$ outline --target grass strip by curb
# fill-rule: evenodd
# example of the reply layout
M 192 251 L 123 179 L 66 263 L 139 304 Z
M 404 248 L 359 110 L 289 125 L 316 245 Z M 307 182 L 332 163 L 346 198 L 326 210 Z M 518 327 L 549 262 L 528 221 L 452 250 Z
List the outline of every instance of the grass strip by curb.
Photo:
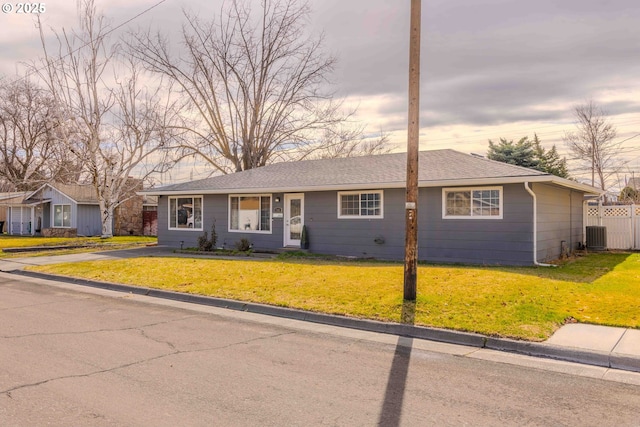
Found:
M 640 258 L 638 254 L 607 254 L 590 255 L 554 269 L 526 268 L 446 266 L 420 266 L 418 272 L 418 296 L 413 317 L 416 325 L 458 330 L 492 336 L 539 341 L 546 339 L 567 320 L 624 327 L 640 327 Z M 403 323 L 402 281 L 403 267 L 398 264 L 287 260 L 236 260 L 162 257 L 61 264 L 29 268 L 39 272 L 195 294 L 374 320 Z

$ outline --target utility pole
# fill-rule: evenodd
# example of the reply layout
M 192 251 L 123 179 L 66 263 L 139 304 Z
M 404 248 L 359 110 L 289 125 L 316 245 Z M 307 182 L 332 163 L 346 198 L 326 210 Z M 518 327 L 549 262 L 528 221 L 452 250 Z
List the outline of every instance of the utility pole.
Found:
M 406 201 L 405 207 L 406 215 L 404 282 L 404 300 L 415 301 L 416 297 L 418 247 L 417 234 L 418 171 L 419 159 L 419 94 L 420 72 L 420 44 L 421 22 L 421 0 L 411 0 L 409 79 L 408 135 L 407 152 L 407 168 Z

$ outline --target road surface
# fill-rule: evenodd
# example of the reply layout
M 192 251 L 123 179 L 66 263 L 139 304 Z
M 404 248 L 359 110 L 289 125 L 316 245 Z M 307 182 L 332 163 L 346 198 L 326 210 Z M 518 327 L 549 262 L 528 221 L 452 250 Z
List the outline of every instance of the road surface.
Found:
M 340 328 L 289 321 L 274 322 L 267 317 L 172 302 L 150 302 L 148 297 L 80 288 L 0 273 L 0 425 L 15 426 L 369 426 L 525 425 L 640 426 L 640 386 L 623 383 L 626 374 L 621 372 L 619 382 L 547 370 L 533 362 L 529 367 L 463 356 L 474 350 L 440 344 L 445 351 L 432 351 L 429 342 L 370 333 L 368 340 Z M 628 373 L 628 379 L 638 384 L 638 374 Z

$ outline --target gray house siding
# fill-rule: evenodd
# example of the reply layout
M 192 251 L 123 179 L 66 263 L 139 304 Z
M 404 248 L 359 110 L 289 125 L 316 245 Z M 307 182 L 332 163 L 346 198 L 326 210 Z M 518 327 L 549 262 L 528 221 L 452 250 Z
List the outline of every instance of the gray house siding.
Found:
M 102 231 L 99 207 L 95 205 L 77 205 L 77 212 L 76 220 L 77 224 L 77 233 L 81 236 L 97 236 L 101 235 Z
M 420 188 L 418 213 L 419 247 L 419 260 L 448 263 L 497 264 L 531 265 L 533 261 L 533 216 L 532 212 L 533 200 L 522 184 L 503 185 L 503 219 L 444 219 L 442 212 L 442 188 Z M 383 193 L 383 218 L 371 218 L 344 219 L 338 218 L 338 191 L 308 192 L 304 194 L 304 222 L 307 227 L 311 251 L 317 253 L 399 260 L 404 256 L 405 189 L 386 189 Z M 258 249 L 278 249 L 283 247 L 283 218 L 272 218 L 272 231 L 266 234 L 234 232 L 228 231 L 228 195 L 205 195 L 203 203 L 203 230 L 168 230 L 168 196 L 160 196 L 158 208 L 158 236 L 160 244 L 178 248 L 196 247 L 198 238 L 205 231 L 209 232 L 215 217 L 219 247 L 231 248 L 242 238 L 246 238 Z M 284 194 L 276 193 L 272 195 L 272 212 L 277 208 L 283 208 Z M 555 188 L 549 187 L 549 197 L 553 197 Z M 562 228 L 564 224 L 560 223 L 551 228 Z M 275 202 L 276 197 L 280 198 L 280 203 Z
M 49 215 L 50 223 L 43 222 L 43 227 L 45 228 L 54 227 L 53 221 L 54 215 L 53 208 L 54 210 L 54 205 L 71 205 L 71 223 L 70 228 L 77 228 L 78 220 L 77 221 L 78 213 L 78 207 L 76 202 L 65 196 L 57 191 L 54 191 L 50 188 L 45 188 L 42 194 L 44 199 L 50 199 L 50 203 L 48 206 L 50 210 Z
M 419 225 L 419 259 L 435 262 L 454 263 L 531 265 L 532 261 L 533 234 L 532 203 L 531 198 L 522 185 L 503 185 L 503 219 L 444 219 L 442 212 L 442 188 L 431 188 L 426 191 L 426 218 L 419 212 L 422 221 Z M 425 198 L 421 192 L 420 197 Z
M 383 218 L 366 218 L 342 219 L 338 217 L 338 195 L 337 191 L 313 192 L 305 194 L 305 223 L 308 233 L 311 251 L 322 253 L 362 257 L 371 257 L 383 259 L 398 259 L 403 257 L 404 245 L 404 190 L 396 189 L 383 191 Z M 382 239 L 385 243 L 376 243 L 376 239 Z
M 190 229 L 176 230 L 169 230 L 168 201 L 168 197 L 161 195 L 158 199 L 158 240 L 159 244 L 177 248 L 183 247 L 185 248 L 197 246 L 197 238 L 204 232 Z M 210 222 L 213 214 L 212 211 L 214 206 L 212 202 L 215 196 L 209 196 L 204 198 L 203 203 L 203 226 L 205 230 L 210 231 Z M 220 225 L 216 223 L 216 229 Z
M 8 233 L 17 235 L 22 234 L 31 234 L 31 229 L 30 218 L 31 208 L 27 207 L 13 207 L 9 209 L 8 216 L 9 225 L 8 228 Z
M 50 203 L 45 203 L 42 208 L 42 219 L 41 228 L 48 227 L 51 223 L 51 214 Z
M 455 219 L 442 219 L 442 188 L 421 188 L 418 200 L 418 258 L 423 261 L 486 264 L 515 264 L 528 265 L 532 263 L 533 202 L 522 186 L 510 185 L 503 187 L 504 207 L 503 220 Z M 337 191 L 305 193 L 305 223 L 309 231 L 310 250 L 320 253 L 399 260 L 404 258 L 405 193 L 403 189 L 386 189 L 384 193 L 384 219 L 337 219 Z
M 272 218 L 270 233 L 248 233 L 229 231 L 228 195 L 204 195 L 203 200 L 203 230 L 182 229 L 178 230 L 169 230 L 168 196 L 160 196 L 158 200 L 158 240 L 160 244 L 178 248 L 197 247 L 197 240 L 205 231 L 210 235 L 212 226 L 215 220 L 215 226 L 218 237 L 217 246 L 232 250 L 243 237 L 247 239 L 258 249 L 274 249 L 283 247 L 283 218 Z M 283 194 L 272 194 L 272 211 L 276 208 L 283 208 Z M 275 197 L 280 197 L 281 202 L 275 203 Z M 200 196 L 198 193 L 189 196 Z
M 417 254 L 420 260 L 451 263 L 504 264 L 530 265 L 532 261 L 531 251 L 533 246 L 532 236 L 533 222 L 531 198 L 521 185 L 505 185 L 503 189 L 503 219 L 494 220 L 480 219 L 442 219 L 442 188 L 420 188 L 418 214 L 419 249 Z M 337 191 L 305 193 L 305 223 L 308 229 L 310 248 L 313 252 L 384 259 L 402 259 L 404 255 L 405 191 L 401 189 L 386 189 L 384 193 L 384 219 L 337 219 Z
M 561 242 L 565 241 L 569 250 L 575 250 L 578 242 L 582 240 L 583 214 L 583 193 L 542 184 L 537 184 L 532 187 L 537 198 L 538 216 L 538 237 L 537 260 L 546 261 L 557 259 L 561 254 Z

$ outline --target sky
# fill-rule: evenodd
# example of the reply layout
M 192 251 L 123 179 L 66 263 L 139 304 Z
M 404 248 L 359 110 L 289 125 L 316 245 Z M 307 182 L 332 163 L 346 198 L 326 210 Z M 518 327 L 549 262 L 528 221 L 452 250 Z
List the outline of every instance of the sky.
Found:
M 640 175 L 640 2 L 634 0 L 422 0 L 420 146 L 421 150 L 450 148 L 467 153 L 487 154 L 488 140 L 516 140 L 537 134 L 545 147 L 556 146 L 560 153 L 568 158 L 572 177 L 590 179 L 590 172 L 575 161 L 563 142 L 564 133 L 575 130 L 574 106 L 593 100 L 604 110 L 617 130 L 624 166 L 619 176 L 619 183 L 634 175 Z M 325 51 L 339 60 L 331 79 L 336 96 L 345 99 L 345 106 L 357 108 L 356 117 L 372 135 L 380 131 L 389 133 L 395 151 L 406 151 L 407 127 L 410 0 L 309 0 L 312 10 L 308 30 L 315 34 L 324 33 Z M 190 9 L 203 19 L 219 11 L 221 0 L 97 0 L 98 5 L 120 34 L 138 28 L 160 28 L 170 34 L 178 34 L 183 23 L 182 8 Z M 31 62 L 41 55 L 38 33 L 31 16 L 17 13 L 13 12 L 0 15 L 0 77 L 13 78 L 22 72 L 21 62 Z M 71 29 L 75 24 L 75 1 L 49 0 L 41 17 L 46 27 Z M 185 164 L 171 176 L 172 180 L 200 177 L 204 172 L 193 165 Z

